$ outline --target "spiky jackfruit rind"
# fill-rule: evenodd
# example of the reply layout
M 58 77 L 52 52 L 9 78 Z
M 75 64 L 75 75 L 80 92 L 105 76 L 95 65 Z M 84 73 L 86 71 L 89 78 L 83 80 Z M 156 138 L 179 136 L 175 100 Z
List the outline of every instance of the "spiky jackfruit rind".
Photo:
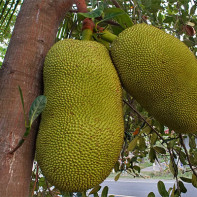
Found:
M 44 94 L 47 98 L 47 104 L 43 113 L 36 143 L 36 157 L 39 165 L 44 175 L 48 181 L 62 191 L 75 192 L 81 192 L 100 184 L 110 173 L 119 156 L 122 147 L 124 131 L 122 105 L 122 91 L 119 79 L 116 71 L 111 61 L 108 51 L 103 45 L 93 41 L 83 41 L 67 39 L 55 44 L 48 53 L 45 60 L 43 75 L 44 75 Z
M 118 72 L 124 87 L 142 106 L 160 122 L 177 132 L 184 133 L 197 133 L 197 63 L 196 58 L 186 45 L 178 39 L 153 26 L 145 24 L 137 24 L 121 32 L 116 40 L 112 43 L 111 53 L 112 59 Z

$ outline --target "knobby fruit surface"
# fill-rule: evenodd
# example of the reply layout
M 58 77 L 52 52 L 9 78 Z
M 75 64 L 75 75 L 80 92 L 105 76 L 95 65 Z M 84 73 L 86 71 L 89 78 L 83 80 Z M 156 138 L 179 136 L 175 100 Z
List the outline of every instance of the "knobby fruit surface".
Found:
M 145 24 L 137 24 L 120 33 L 117 39 L 113 41 L 111 49 L 111 56 L 120 77 L 123 85 L 128 92 L 152 115 L 163 124 L 176 131 L 182 133 L 197 133 L 197 61 L 194 55 L 183 42 L 176 38 L 153 26 Z
M 51 184 L 63 191 L 74 192 L 81 192 L 100 184 L 110 173 L 120 154 L 123 142 L 124 128 L 123 123 L 122 100 L 122 91 L 119 79 L 116 71 L 111 61 L 108 51 L 103 45 L 93 41 L 83 41 L 68 39 L 56 43 L 50 50 L 47 55 L 45 60 L 43 73 L 44 83 L 44 94 L 47 98 L 47 104 L 45 109 L 42 114 L 41 121 L 36 143 L 36 157 L 43 174 Z

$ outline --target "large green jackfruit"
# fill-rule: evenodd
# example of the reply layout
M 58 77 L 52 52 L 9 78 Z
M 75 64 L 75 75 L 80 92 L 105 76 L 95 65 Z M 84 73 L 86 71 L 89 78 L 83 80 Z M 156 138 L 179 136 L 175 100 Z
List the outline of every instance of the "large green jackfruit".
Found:
M 111 52 L 112 59 L 116 67 L 124 87 L 142 106 L 160 122 L 177 132 L 186 133 L 197 133 L 197 61 L 194 55 L 183 42 L 159 29 L 150 25 L 144 24 L 137 24 L 121 32 L 116 40 L 115 39 L 112 45 Z
M 81 192 L 100 184 L 110 173 L 120 154 L 123 142 L 124 128 L 122 106 L 122 92 L 120 82 L 116 71 L 111 61 L 108 51 L 103 45 L 93 41 L 83 41 L 68 39 L 58 42 L 51 48 L 46 57 L 45 61 L 43 74 L 44 82 L 44 94 L 47 98 L 47 104 L 45 110 L 43 111 L 39 130 L 36 143 L 36 157 L 39 165 L 44 175 L 48 181 L 62 191 L 75 192 Z

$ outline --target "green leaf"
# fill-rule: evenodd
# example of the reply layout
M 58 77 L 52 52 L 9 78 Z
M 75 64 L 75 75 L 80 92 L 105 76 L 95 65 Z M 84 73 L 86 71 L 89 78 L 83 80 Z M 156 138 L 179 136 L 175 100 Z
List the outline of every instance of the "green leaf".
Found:
M 129 143 L 128 147 L 128 151 L 131 151 L 132 152 L 135 148 L 137 145 L 137 140 L 140 138 L 138 136 L 136 137 Z
M 181 181 L 179 181 L 179 186 L 182 193 L 186 193 L 187 191 L 186 187 L 185 187 L 183 182 Z
M 99 197 L 98 193 L 96 193 L 95 192 L 94 197 Z
M 189 135 L 189 146 L 191 149 L 195 149 L 196 147 L 195 137 L 193 135 Z
M 157 134 L 155 132 L 152 134 L 150 140 L 151 138 L 150 143 L 151 145 L 155 145 L 156 142 L 158 138 Z
M 179 158 L 182 164 L 185 165 L 187 164 L 186 159 L 186 154 L 182 151 L 180 151 L 179 154 Z
M 119 16 L 125 14 L 125 12 L 122 12 L 122 10 L 119 12 L 117 12 L 113 13 L 113 12 L 106 15 L 105 16 L 102 20 L 103 21 L 99 21 L 101 22 L 106 20 L 110 20 L 111 19 Z M 115 9 L 117 9 L 116 7 Z
M 46 105 L 47 101 L 46 97 L 43 95 L 41 95 L 37 97 L 33 102 L 30 109 L 29 114 L 29 116 L 30 128 L 33 122 L 40 114 L 44 109 Z
M 168 148 L 173 148 L 175 145 L 177 141 L 178 140 L 174 139 L 172 141 L 171 139 L 167 145 Z
M 192 185 L 197 188 L 197 176 L 196 178 L 195 174 L 192 174 Z
M 117 174 L 114 179 L 116 181 L 118 181 L 119 177 L 120 179 L 121 172 Z
M 158 189 L 159 192 L 162 197 L 169 197 L 169 195 L 167 191 L 163 182 L 161 181 L 159 181 L 157 185 Z
M 101 187 L 102 186 L 98 185 L 96 186 L 90 191 L 89 195 L 97 193 L 100 189 Z
M 108 188 L 109 187 L 105 186 L 102 192 L 101 197 L 107 197 L 108 192 Z
M 133 165 L 133 169 L 139 172 L 137 173 L 140 173 L 141 168 L 140 167 L 135 165 L 134 167 Z
M 161 11 L 158 16 L 158 20 L 161 25 L 163 23 L 164 15 L 162 15 Z
M 192 183 L 192 179 L 185 177 L 180 177 L 181 180 L 187 183 Z
M 178 170 L 176 163 L 175 164 L 174 160 L 170 159 L 170 162 L 169 167 L 171 172 L 174 176 L 175 178 L 176 174 L 177 176 Z
M 97 0 L 90 0 L 92 8 L 93 7 L 94 8 L 96 6 Z
M 156 146 L 152 147 L 154 148 L 156 152 L 163 154 L 166 154 L 166 150 L 162 147 Z
M 172 189 L 171 196 L 171 197 L 175 197 L 175 192 L 176 188 L 175 187 L 175 183 Z M 170 194 L 170 190 L 169 189 L 168 194 Z
M 193 153 L 194 161 L 193 162 L 194 166 L 197 166 L 197 152 L 195 152 Z
M 189 158 L 192 165 L 194 165 L 194 157 L 192 153 L 189 155 Z
M 151 163 L 155 163 L 154 162 L 156 158 L 156 154 L 155 151 L 151 146 L 149 154 L 149 158 Z
M 104 7 L 103 6 L 99 6 L 98 8 L 90 12 L 86 13 L 80 13 L 82 12 L 78 13 L 78 14 L 85 17 L 86 18 L 95 18 L 100 17 L 103 13 Z
M 133 24 L 132 20 L 131 19 L 127 13 L 123 10 L 119 8 L 108 8 L 104 10 L 106 20 L 107 19 L 109 19 L 113 17 L 113 19 L 117 21 L 122 27 L 124 29 L 125 29 L 132 26 Z M 117 17 L 116 15 L 117 13 Z
M 155 194 L 152 192 L 150 192 L 147 197 L 155 197 Z
M 169 16 L 166 16 L 166 17 L 163 22 L 164 23 L 169 23 L 173 22 L 174 18 Z
M 144 133 L 148 135 L 148 133 L 149 135 L 152 129 L 148 126 L 147 126 L 143 128 L 141 132 L 142 133 Z
M 45 184 L 46 186 L 46 182 L 44 177 L 41 177 L 38 182 L 40 184 L 38 185 L 44 187 Z
M 141 0 L 142 3 L 149 12 L 154 13 L 159 12 L 157 11 L 162 8 L 161 7 L 160 5 L 161 1 L 159 0 Z
M 139 150 L 144 151 L 145 150 L 147 146 L 146 145 L 145 138 L 143 137 L 139 137 L 139 140 L 138 138 L 137 144 L 139 148 Z
M 142 129 L 141 134 L 144 133 L 148 135 L 148 133 L 149 135 L 152 129 L 149 125 L 146 124 L 144 128 Z M 147 124 L 148 122 L 151 126 L 153 122 L 151 118 L 147 118 L 146 120 Z
M 118 160 L 115 164 L 114 169 L 116 173 L 117 171 L 118 173 L 119 169 L 120 164 Z
M 153 130 L 152 129 L 149 125 L 147 125 L 142 129 L 141 134 L 144 133 L 148 135 L 149 134 L 151 134 L 149 133 Z M 153 119 L 148 118 L 147 117 L 146 122 L 148 122 L 151 126 L 153 121 L 151 120 Z
M 123 31 L 124 29 L 120 26 L 111 26 L 111 27 L 113 34 L 117 35 Z

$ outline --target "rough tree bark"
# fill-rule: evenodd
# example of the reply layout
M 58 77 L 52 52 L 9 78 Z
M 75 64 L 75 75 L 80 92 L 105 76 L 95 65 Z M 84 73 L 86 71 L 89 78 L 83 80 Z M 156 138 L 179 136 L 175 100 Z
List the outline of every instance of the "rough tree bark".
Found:
M 45 56 L 47 52 L 54 43 L 58 27 L 66 12 L 71 6 L 73 1 L 69 0 L 24 0 L 22 7 L 16 22 L 14 30 L 0 74 L 0 196 L 5 197 L 27 197 L 29 192 L 29 186 L 31 178 L 32 165 L 34 154 L 35 137 L 38 126 L 38 122 L 35 122 L 30 135 L 23 145 L 12 155 L 8 153 L 11 150 L 16 146 L 19 140 L 23 135 L 25 131 L 25 127 L 21 102 L 18 87 L 19 84 L 23 92 L 26 111 L 29 111 L 30 105 L 36 97 L 42 93 L 42 67 Z

